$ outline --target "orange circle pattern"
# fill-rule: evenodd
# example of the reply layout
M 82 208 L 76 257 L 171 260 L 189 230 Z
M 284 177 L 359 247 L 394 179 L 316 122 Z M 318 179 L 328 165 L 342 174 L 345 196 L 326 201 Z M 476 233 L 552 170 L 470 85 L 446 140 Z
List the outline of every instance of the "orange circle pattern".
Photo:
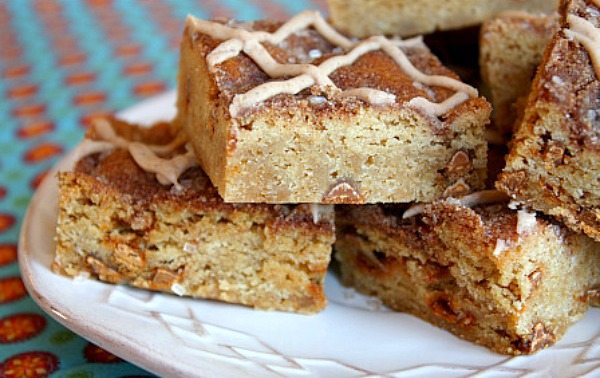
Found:
M 14 314 L 0 319 L 0 342 L 2 344 L 19 342 L 27 340 L 37 335 L 45 329 L 46 325 L 46 320 L 42 315 L 31 313 L 20 313 L 18 314 Z
M 59 360 L 53 353 L 35 351 L 33 352 L 26 352 L 11 356 L 0 365 L 0 377 L 5 378 L 41 378 L 46 377 L 58 369 L 59 365 Z
M 122 361 L 120 358 L 107 351 L 96 345 L 89 342 L 84 349 L 84 356 L 87 361 L 91 363 L 116 363 Z
M 24 297 L 27 293 L 23 283 L 20 277 L 9 277 L 5 278 L 0 278 L 0 304 L 4 304 L 18 300 Z
M 10 264 L 15 262 L 17 258 L 17 246 L 13 244 L 0 244 L 0 267 L 3 266 Z

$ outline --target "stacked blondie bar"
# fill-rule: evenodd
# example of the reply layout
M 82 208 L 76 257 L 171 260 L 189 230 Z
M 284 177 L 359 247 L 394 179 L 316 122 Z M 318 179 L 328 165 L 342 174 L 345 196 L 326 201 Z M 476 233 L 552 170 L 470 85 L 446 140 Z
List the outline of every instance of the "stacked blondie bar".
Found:
M 342 6 L 331 0 L 333 27 L 318 12 L 304 12 L 285 22 L 187 19 L 182 39 L 176 119 L 146 129 L 111 118 L 97 119 L 77 150 L 78 161 L 71 171 L 59 173 L 60 190 L 55 271 L 71 276 L 92 276 L 104 281 L 194 297 L 214 299 L 265 309 L 313 313 L 325 308 L 324 282 L 333 249 L 344 283 L 380 299 L 393 309 L 409 312 L 464 338 L 506 354 L 530 354 L 555 343 L 591 304 L 600 302 L 600 231 L 600 168 L 595 166 L 600 114 L 599 5 L 596 0 L 563 0 L 560 16 L 538 16 L 515 11 L 492 18 L 503 9 L 554 11 L 553 2 L 521 2 L 469 1 L 469 6 L 449 1 L 439 13 L 411 26 L 404 19 L 421 20 L 425 11 L 409 2 L 395 1 L 396 13 L 385 12 L 385 0 L 371 14 L 386 14 L 385 26 L 348 15 L 362 5 Z M 481 68 L 495 111 L 483 96 L 440 62 L 419 37 L 390 38 L 372 33 L 405 35 L 476 24 L 490 17 L 481 30 Z M 490 128 L 509 138 L 514 120 L 518 121 L 507 164 L 497 184 L 499 191 L 488 188 L 488 137 Z M 527 95 L 536 64 L 541 64 L 526 105 L 520 98 Z M 528 38 L 516 38 L 511 23 L 519 26 Z M 513 115 L 513 104 L 521 104 L 519 116 Z M 445 19 L 452 11 L 462 16 Z

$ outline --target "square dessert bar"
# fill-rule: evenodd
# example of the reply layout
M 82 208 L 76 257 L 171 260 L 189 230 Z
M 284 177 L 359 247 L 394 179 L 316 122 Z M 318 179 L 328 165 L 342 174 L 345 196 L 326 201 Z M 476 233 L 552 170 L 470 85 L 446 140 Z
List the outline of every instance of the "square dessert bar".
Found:
M 517 11 L 507 11 L 494 18 L 483 23 L 480 36 L 480 64 L 482 79 L 490 91 L 493 108 L 493 121 L 495 129 L 504 136 L 511 133 L 519 111 L 529 93 L 536 70 L 540 63 L 546 47 L 559 27 L 558 15 L 533 14 Z
M 562 28 L 553 38 L 545 53 L 531 90 L 522 120 L 518 126 L 507 159 L 507 164 L 496 186 L 521 203 L 555 217 L 577 232 L 584 232 L 600 242 L 600 33 L 600 0 L 564 1 L 561 8 Z
M 393 309 L 413 314 L 460 337 L 477 343 L 503 354 L 530 354 L 555 343 L 572 323 L 579 319 L 589 307 L 589 303 L 597 304 L 600 281 L 600 245 L 584 235 L 578 234 L 534 214 L 509 209 L 506 203 L 477 205 L 469 209 L 464 199 L 441 201 L 421 207 L 419 211 L 407 210 L 415 216 L 403 219 L 406 208 L 399 205 L 342 206 L 336 215 L 337 237 L 335 248 L 343 282 L 364 293 L 376 296 Z
M 176 124 L 188 134 L 201 165 L 226 202 L 307 203 L 356 203 L 427 201 L 442 197 L 450 192 L 481 188 L 485 179 L 486 156 L 485 127 L 489 120 L 490 106 L 473 88 L 459 81 L 456 75 L 444 67 L 418 39 L 404 40 L 375 37 L 362 41 L 351 40 L 336 32 L 317 12 L 305 12 L 286 22 L 220 23 L 188 18 L 181 47 Z
M 437 30 L 446 30 L 457 29 L 477 25 L 503 11 L 510 10 L 517 10 L 550 13 L 556 10 L 558 0 L 420 0 L 328 0 L 329 8 L 333 25 L 344 32 L 357 37 L 362 37 L 379 34 L 409 36 L 433 32 Z
M 180 138 L 173 139 L 170 125 L 160 124 L 150 129 L 139 128 L 113 120 L 101 120 L 89 135 L 96 140 L 85 140 L 79 150 L 82 157 L 72 171 L 59 173 L 59 206 L 56 255 L 53 270 L 69 276 L 91 276 L 107 282 L 128 284 L 136 287 L 194 297 L 215 299 L 259 308 L 312 313 L 322 310 L 326 303 L 323 284 L 334 239 L 332 206 L 301 205 L 225 204 L 203 171 L 194 164 L 196 158 L 182 147 Z

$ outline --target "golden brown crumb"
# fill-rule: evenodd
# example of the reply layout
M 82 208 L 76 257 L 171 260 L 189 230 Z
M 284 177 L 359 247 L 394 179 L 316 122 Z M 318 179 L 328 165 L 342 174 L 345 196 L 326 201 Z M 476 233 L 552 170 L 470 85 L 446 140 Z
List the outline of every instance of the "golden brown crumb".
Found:
M 511 145 L 506 166 L 496 186 L 524 204 L 555 217 L 577 232 L 584 232 L 596 240 L 600 240 L 600 197 L 598 190 L 597 178 L 600 173 L 599 145 L 600 129 L 600 81 L 595 72 L 587 51 L 581 44 L 565 35 L 564 29 L 555 35 L 546 52 L 532 87 L 524 115 Z M 566 28 L 565 17 L 570 14 L 577 14 L 589 20 L 596 28 L 600 27 L 600 22 L 595 15 L 599 10 L 591 0 L 564 1 L 562 8 L 562 24 Z
M 53 269 L 62 274 L 76 276 L 86 272 L 101 280 L 182 295 L 215 299 L 261 308 L 310 313 L 320 311 L 326 304 L 323 282 L 334 237 L 332 215 L 325 212 L 315 218 L 309 205 L 226 204 L 199 167 L 190 168 L 180 177 L 181 189 L 159 183 L 153 174 L 145 172 L 139 167 L 126 150 L 116 149 L 112 151 L 86 157 L 79 161 L 73 171 L 59 173 L 59 212 L 57 228 L 57 250 Z M 147 130 L 111 120 L 116 130 L 125 137 L 164 145 L 171 140 L 170 127 L 163 124 Z
M 376 1 L 354 0 L 328 0 L 329 7 L 333 24 L 344 32 L 359 37 L 382 34 L 407 36 L 430 33 L 439 30 L 452 30 L 477 25 L 503 11 L 511 10 L 550 13 L 556 10 L 558 0 L 446 0 L 442 2 L 435 0 L 384 0 Z
M 175 123 L 190 136 L 201 165 L 227 202 L 310 203 L 328 202 L 328 194 L 339 182 L 351 182 L 352 189 L 360 196 L 338 197 L 334 202 L 354 203 L 428 201 L 441 197 L 446 189 L 461 179 L 473 190 L 482 189 L 486 173 L 486 145 L 484 133 L 491 109 L 483 97 L 471 98 L 438 118 L 403 103 L 418 96 L 437 103 L 448 99 L 455 91 L 440 87 L 429 87 L 413 80 L 383 51 L 374 51 L 361 56 L 354 64 L 340 68 L 329 76 L 340 89 L 363 87 L 379 89 L 396 95 L 396 103 L 387 106 L 371 105 L 355 98 L 333 98 L 322 88 L 314 86 L 295 95 L 280 93 L 233 119 L 228 109 L 234 97 L 271 80 L 252 59 L 242 54 L 225 61 L 210 72 L 205 61 L 207 56 L 221 41 L 188 29 L 184 33 L 181 49 L 178 95 L 178 117 Z M 279 62 L 301 62 L 318 64 L 324 60 L 342 54 L 313 29 L 291 36 L 279 45 L 266 44 L 269 52 Z M 406 48 L 406 54 L 415 67 L 427 74 L 458 78 L 424 47 Z M 471 167 L 460 174 L 447 175 L 443 168 L 459 149 L 470 155 Z M 256 22 L 250 26 L 258 30 L 274 31 L 282 23 Z M 319 50 L 319 58 L 309 58 L 311 50 Z
M 500 353 L 517 355 L 534 353 L 555 343 L 572 323 L 581 317 L 590 304 L 597 304 L 590 294 L 600 283 L 600 245 L 585 236 L 573 233 L 546 219 L 523 211 L 509 210 L 505 203 L 468 208 L 447 201 L 426 205 L 423 215 L 403 220 L 404 205 L 342 206 L 336 217 L 337 231 L 336 258 L 339 262 L 343 282 L 367 294 L 375 295 L 391 308 L 416 315 L 463 338 L 480 344 Z
M 489 89 L 494 110 L 493 117 L 495 130 L 504 135 L 511 133 L 519 110 L 516 103 L 520 99 L 528 95 L 535 72 L 542 59 L 545 48 L 559 27 L 558 15 L 551 15 L 533 14 L 522 12 L 506 12 L 493 19 L 484 22 L 481 30 L 480 45 L 480 63 L 482 79 Z

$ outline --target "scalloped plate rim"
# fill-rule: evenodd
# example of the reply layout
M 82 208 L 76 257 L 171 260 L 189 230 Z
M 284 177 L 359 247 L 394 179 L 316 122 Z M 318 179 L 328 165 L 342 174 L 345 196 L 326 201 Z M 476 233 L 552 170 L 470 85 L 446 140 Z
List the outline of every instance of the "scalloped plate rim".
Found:
M 48 266 L 43 267 L 40 261 L 35 260 L 35 253 L 31 248 L 33 226 L 41 227 L 34 218 L 39 212 L 47 211 L 48 204 L 41 202 L 56 191 L 56 180 L 54 176 L 58 169 L 68 164 L 74 153 L 69 153 L 55 166 L 34 195 L 25 215 L 19 239 L 19 262 L 23 281 L 35 302 L 51 316 L 63 325 L 113 353 L 158 375 L 173 376 L 201 376 L 210 375 L 229 376 L 254 375 L 258 372 L 263 376 L 276 376 L 285 375 L 286 368 L 273 367 L 266 363 L 259 366 L 234 366 L 229 363 L 205 356 L 202 373 L 187 360 L 178 366 L 166 357 L 170 351 L 155 345 L 154 354 L 143 350 L 144 344 L 108 328 L 101 325 L 87 326 L 89 320 L 82 317 L 83 311 L 60 303 L 53 303 L 51 289 L 53 281 L 69 283 L 64 287 L 75 284 L 71 280 L 50 272 Z M 577 341 L 577 337 L 570 337 L 570 343 L 561 341 L 554 347 L 539 353 L 533 357 L 520 357 L 514 358 L 498 355 L 488 352 L 482 348 L 463 341 L 448 334 L 448 343 L 471 352 L 475 355 L 491 361 L 485 365 L 474 363 L 464 365 L 469 374 L 477 373 L 479 368 L 504 373 L 515 372 L 521 369 L 512 366 L 529 365 L 525 359 L 530 358 L 531 363 L 546 353 L 558 353 L 562 350 L 583 346 L 589 349 L 600 342 L 597 336 L 585 341 Z M 122 118 L 131 121 L 156 121 L 157 114 L 168 114 L 167 119 L 175 113 L 172 105 L 175 94 L 171 91 L 139 103 L 117 114 Z M 378 319 L 393 316 L 409 325 L 418 324 L 418 331 L 436 335 L 444 335 L 445 331 L 440 330 L 407 315 L 390 312 L 380 315 Z M 164 297 L 168 303 L 191 303 L 190 308 L 201 303 L 206 307 L 215 307 L 227 312 L 245 314 L 253 314 L 238 306 L 223 308 L 219 302 L 196 301 L 169 297 Z M 356 375 L 364 375 L 373 371 L 335 360 L 322 359 L 324 366 L 329 362 L 338 363 L 340 368 L 348 368 L 348 372 L 355 371 Z M 585 321 L 587 325 L 600 323 L 600 310 L 595 309 L 588 312 Z M 119 287 L 93 281 L 93 286 L 105 290 L 110 296 L 119 291 Z M 264 318 L 288 318 L 295 315 L 280 313 L 265 313 Z M 309 361 L 311 357 L 289 357 L 289 361 Z M 340 313 L 336 301 L 326 310 L 331 315 L 332 308 Z M 154 293 L 148 295 L 152 298 L 163 298 L 166 294 Z M 559 363 L 559 367 L 568 372 L 570 364 Z M 444 363 L 432 363 L 424 366 L 443 367 Z M 418 364 L 408 368 L 405 372 L 422 368 Z M 585 327 L 584 320 L 571 328 L 578 328 Z M 36 269 L 43 269 L 41 276 L 36 276 Z M 545 372 L 552 369 L 542 364 Z M 540 374 L 541 370 L 534 370 L 533 373 Z M 594 370 L 600 365 L 600 358 L 598 365 L 593 365 Z M 248 334 L 260 341 L 258 336 Z M 600 326 L 596 332 L 600 335 Z M 282 354 L 285 360 L 288 355 Z M 106 315 L 98 313 L 98 317 Z M 313 360 L 321 361 L 318 357 Z M 460 364 L 457 369 L 463 368 Z

